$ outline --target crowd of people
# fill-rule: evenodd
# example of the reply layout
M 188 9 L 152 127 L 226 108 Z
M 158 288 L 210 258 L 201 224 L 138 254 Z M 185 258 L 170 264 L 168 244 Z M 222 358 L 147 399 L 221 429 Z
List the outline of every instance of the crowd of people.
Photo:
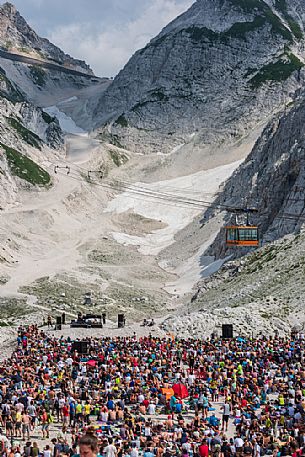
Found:
M 12 457 L 51 457 L 68 456 L 93 457 L 97 455 L 108 457 L 181 457 L 231 457 L 271 455 L 275 457 L 287 456 L 298 457 L 305 454 L 305 394 L 304 335 L 297 335 L 288 339 L 278 337 L 253 339 L 240 338 L 228 339 L 180 339 L 172 337 L 108 337 L 88 339 L 87 354 L 78 354 L 70 338 L 56 338 L 33 325 L 18 329 L 16 348 L 11 357 L 0 364 L 0 455 Z

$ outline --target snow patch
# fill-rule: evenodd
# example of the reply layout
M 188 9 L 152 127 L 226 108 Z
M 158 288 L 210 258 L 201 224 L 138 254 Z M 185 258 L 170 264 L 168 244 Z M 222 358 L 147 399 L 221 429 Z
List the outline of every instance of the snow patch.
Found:
M 74 101 L 77 101 L 78 99 L 78 97 L 77 96 L 73 96 L 69 98 L 61 101 L 57 104 L 60 105 Z
M 88 137 L 88 132 L 77 126 L 73 119 L 65 114 L 65 113 L 59 110 L 57 106 L 52 106 L 42 109 L 49 115 L 57 118 L 59 122 L 61 129 L 66 133 L 68 133 L 81 136 Z
M 202 213 L 204 208 L 200 209 L 185 205 L 149 197 L 146 195 L 135 195 L 126 191 L 111 201 L 104 212 L 122 213 L 129 210 L 144 217 L 157 220 L 164 223 L 166 227 L 144 236 L 134 236 L 123 233 L 113 232 L 114 239 L 121 244 L 138 246 L 138 251 L 145 255 L 156 255 L 165 248 L 173 243 L 175 234 L 192 222 L 194 218 Z M 168 188 L 176 188 L 175 192 L 171 191 L 176 196 L 184 197 L 188 192 L 188 198 L 198 198 L 198 192 L 201 192 L 202 200 L 207 201 L 206 194 L 215 194 L 218 190 L 220 184 L 229 177 L 232 173 L 239 165 L 242 161 L 238 161 L 231 164 L 222 166 L 209 170 L 205 170 L 186 176 L 150 184 L 137 183 L 136 185 L 151 191 L 168 192 Z M 214 201 L 209 196 L 209 202 Z

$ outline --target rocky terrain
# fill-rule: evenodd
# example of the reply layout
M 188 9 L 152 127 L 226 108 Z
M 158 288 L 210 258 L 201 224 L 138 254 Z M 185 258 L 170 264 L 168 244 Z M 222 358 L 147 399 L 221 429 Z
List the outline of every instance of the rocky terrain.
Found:
M 215 205 L 241 208 L 245 207 L 256 208 L 258 212 L 250 216 L 250 222 L 259 226 L 261 241 L 263 243 L 278 239 L 287 234 L 299 231 L 305 220 L 304 203 L 305 176 L 304 172 L 305 140 L 303 125 L 303 120 L 305 112 L 305 100 L 303 93 L 294 107 L 287 108 L 287 112 L 280 116 L 275 117 L 266 128 L 250 154 L 230 178 L 224 187 L 222 192 L 216 200 Z M 234 254 L 234 250 L 226 249 L 224 241 L 224 231 L 221 231 L 210 250 L 218 256 Z M 235 215 L 228 212 L 226 219 L 227 224 L 234 223 Z M 207 220 L 212 211 L 208 211 L 203 219 L 202 224 Z M 239 217 L 240 222 L 245 221 L 245 214 Z
M 78 125 L 91 130 L 92 124 L 91 114 L 97 98 L 109 85 L 111 81 L 107 78 L 97 78 L 87 63 L 73 58 L 65 53 L 46 39 L 38 36 L 12 4 L 7 2 L 0 6 L 0 66 L 5 72 L 10 81 L 15 83 L 28 101 L 39 107 L 48 107 L 60 103 L 60 110 L 74 119 Z
M 305 316 L 303 299 L 305 290 L 304 272 L 305 264 L 304 250 L 305 242 L 304 231 L 298 235 L 289 235 L 280 241 L 267 245 L 254 253 L 250 253 L 242 259 L 227 263 L 219 272 L 199 283 L 198 289 L 191 302 L 178 310 L 176 314 L 165 320 L 162 327 L 166 330 L 177 333 L 182 336 L 195 335 L 209 336 L 214 332 L 221 336 L 221 324 L 233 324 L 235 335 L 270 335 L 277 331 L 282 335 L 289 333 L 293 328 L 304 329 L 305 325 Z
M 303 299 L 305 283 L 304 278 L 304 260 L 305 236 L 303 228 L 305 220 L 304 204 L 305 172 L 304 168 L 305 142 L 303 123 L 305 112 L 305 99 L 301 93 L 298 103 L 283 115 L 274 119 L 266 128 L 250 154 L 229 179 L 214 204 L 230 207 L 238 207 L 247 204 L 258 209 L 258 213 L 251 216 L 251 222 L 258 225 L 263 247 L 259 250 L 248 254 L 245 258 L 227 263 L 219 272 L 199 283 L 197 291 L 182 313 L 167 321 L 166 328 L 187 334 L 188 331 L 207 334 L 220 329 L 220 323 L 233 323 L 238 333 L 271 333 L 277 330 L 283 333 L 297 325 L 301 327 L 305 327 L 305 317 Z M 229 248 L 225 247 L 225 233 L 223 228 L 204 255 L 240 257 L 252 248 Z M 215 208 L 207 211 L 201 222 L 205 224 L 220 210 Z M 225 217 L 227 224 L 232 216 L 229 211 Z
M 102 95 L 94 111 L 94 127 L 103 126 L 119 137 L 122 145 L 134 151 L 146 153 L 159 151 L 169 153 L 173 147 L 189 144 L 194 148 L 233 143 L 259 124 L 271 118 L 274 113 L 292 100 L 296 91 L 304 84 L 304 29 L 305 3 L 300 1 L 228 0 L 197 0 L 191 8 L 167 26 L 144 48 L 136 52 L 108 89 Z
M 7 78 L 5 71 L 1 68 L 0 77 L 0 130 L 1 134 L 0 175 L 0 198 L 2 210 L 14 204 L 18 198 L 19 191 L 23 189 L 48 188 L 51 184 L 51 178 L 48 172 L 41 166 L 44 160 L 51 157 L 61 156 L 64 142 L 63 135 L 57 119 L 51 117 L 27 101 L 22 92 L 16 85 Z

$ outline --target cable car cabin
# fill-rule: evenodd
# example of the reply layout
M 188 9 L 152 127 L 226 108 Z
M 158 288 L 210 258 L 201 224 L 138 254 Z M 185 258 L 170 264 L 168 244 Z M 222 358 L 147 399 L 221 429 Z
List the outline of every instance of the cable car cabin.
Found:
M 256 226 L 227 226 L 226 229 L 226 246 L 250 246 L 257 247 L 259 246 L 258 227 Z

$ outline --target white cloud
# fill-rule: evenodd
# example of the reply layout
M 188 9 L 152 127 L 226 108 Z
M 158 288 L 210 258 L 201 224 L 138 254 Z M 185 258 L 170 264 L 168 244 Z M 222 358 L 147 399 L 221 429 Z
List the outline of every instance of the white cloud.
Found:
M 148 2 L 146 7 L 141 9 L 138 16 L 128 20 L 128 17 L 119 23 L 116 21 L 109 21 L 105 24 L 102 20 L 98 26 L 90 21 L 81 22 L 75 22 L 69 25 L 56 27 L 48 33 L 48 38 L 55 44 L 74 57 L 86 60 L 91 66 L 96 74 L 102 76 L 113 76 L 125 65 L 133 53 L 147 44 L 148 41 L 160 32 L 163 27 L 176 17 L 187 9 L 193 2 L 193 0 L 155 0 Z

